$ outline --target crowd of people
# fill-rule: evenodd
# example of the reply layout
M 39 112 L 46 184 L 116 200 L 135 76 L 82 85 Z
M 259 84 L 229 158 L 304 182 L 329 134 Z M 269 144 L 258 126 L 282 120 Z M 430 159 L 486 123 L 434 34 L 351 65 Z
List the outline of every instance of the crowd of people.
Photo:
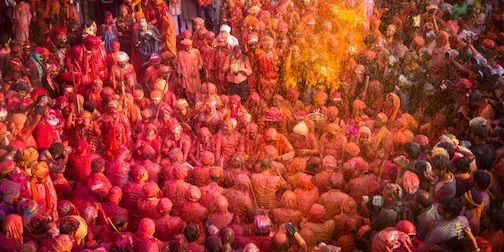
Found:
M 0 251 L 212 251 L 502 251 L 504 244 L 504 67 L 504 1 L 492 0 L 427 0 L 423 1 L 239 0 L 152 0 L 130 1 L 8 0 L 0 2 L 0 71 L 1 77 L 0 108 Z M 344 29 L 354 29 L 341 36 Z

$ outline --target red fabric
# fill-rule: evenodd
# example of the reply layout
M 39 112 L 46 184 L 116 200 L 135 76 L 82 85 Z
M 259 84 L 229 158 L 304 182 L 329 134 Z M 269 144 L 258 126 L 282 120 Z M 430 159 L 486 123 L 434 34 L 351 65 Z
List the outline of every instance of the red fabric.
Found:
M 54 141 L 58 139 L 58 137 L 54 129 L 47 121 L 48 120 L 42 119 L 37 125 L 34 129 L 32 133 L 37 143 L 37 147 L 40 148 L 49 148 L 50 144 Z

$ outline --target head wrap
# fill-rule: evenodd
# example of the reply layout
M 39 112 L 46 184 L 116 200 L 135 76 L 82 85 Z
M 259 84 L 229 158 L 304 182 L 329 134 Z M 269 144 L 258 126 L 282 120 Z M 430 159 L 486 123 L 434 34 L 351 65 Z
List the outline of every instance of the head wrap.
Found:
M 304 172 L 306 168 L 306 162 L 303 158 L 297 157 L 295 157 L 290 164 L 290 174 L 293 174 L 299 172 Z
M 140 239 L 145 240 L 152 237 L 155 232 L 155 225 L 154 221 L 149 218 L 143 218 L 142 220 L 141 218 L 136 234 Z
M 84 46 L 88 49 L 97 49 L 101 44 L 101 37 L 92 35 L 87 35 L 86 38 L 84 38 L 83 42 Z
M 346 145 L 345 151 L 353 157 L 354 157 L 360 154 L 360 149 L 356 143 L 351 142 Z
M 214 154 L 212 152 L 208 151 L 205 151 L 200 154 L 200 162 L 204 165 L 212 165 L 214 163 L 215 159 Z
M 352 103 L 352 107 L 355 109 L 365 109 L 367 107 L 364 101 L 357 99 Z
M 371 131 L 368 127 L 364 126 L 361 126 L 358 131 L 358 132 L 359 135 L 364 134 L 368 134 L 366 135 L 370 136 L 372 135 Z
M 0 162 L 0 177 L 4 177 L 9 174 L 13 172 L 16 166 L 15 167 L 16 163 L 15 162 L 9 159 L 4 159 L 4 160 Z
M 304 121 L 300 121 L 293 129 L 293 132 L 300 135 L 307 136 L 309 132 L 309 131 L 308 127 Z
M 405 172 L 402 177 L 403 183 L 403 187 L 404 189 L 407 193 L 412 195 L 415 194 L 419 187 L 420 182 L 418 176 L 414 173 L 410 171 L 405 171 Z
M 153 197 L 157 197 L 160 195 L 161 191 L 159 187 L 156 182 L 150 181 L 149 181 L 142 187 L 142 191 L 144 195 L 144 197 L 149 198 Z
M 150 59 L 149 59 L 151 63 L 159 63 L 160 61 L 160 56 L 158 54 L 154 53 L 153 52 L 150 56 Z
M 17 183 L 11 180 L 4 180 L 0 185 L 0 193 L 1 197 L 4 202 L 11 202 L 18 198 L 20 194 L 21 186 Z
M 254 229 L 257 233 L 262 234 L 268 233 L 269 231 L 269 229 L 272 225 L 271 219 L 267 216 L 263 215 L 259 215 L 254 217 Z
M 185 195 L 187 200 L 195 202 L 199 201 L 199 200 L 201 197 L 201 192 L 199 188 L 195 186 L 191 186 L 186 192 Z
M 121 201 L 123 194 L 122 190 L 121 188 L 117 186 L 113 186 L 109 191 L 109 192 L 107 195 L 107 200 L 112 203 L 118 203 Z
M 328 97 L 328 96 L 325 92 L 321 91 L 319 91 L 315 93 L 313 97 L 313 101 L 317 102 L 326 101 Z
M 448 158 L 449 158 L 449 155 L 446 149 L 439 147 L 432 149 L 432 157 L 439 155 L 442 155 Z
M 168 198 L 162 198 L 158 201 L 157 208 L 160 213 L 161 213 L 169 211 L 172 209 L 173 205 L 172 201 Z
M 482 198 L 481 194 L 477 189 L 473 188 L 465 193 L 464 194 L 465 199 L 472 205 L 476 207 L 476 212 L 478 216 L 480 218 L 484 208 L 484 204 L 482 202 Z
M 325 220 L 326 218 L 326 211 L 324 207 L 320 204 L 313 204 L 310 209 L 307 219 L 308 222 L 312 222 L 319 223 Z
M 185 109 L 185 108 L 189 107 L 189 105 L 186 99 L 180 98 L 182 99 L 178 99 L 175 104 L 175 107 L 179 110 Z
M 398 230 L 407 234 L 408 235 L 415 235 L 416 237 L 417 230 L 416 232 L 416 228 L 414 224 L 407 220 L 402 220 L 398 222 L 397 223 L 395 227 Z
M 116 53 L 114 59 L 117 62 L 125 62 L 129 60 L 129 57 L 127 53 L 122 51 L 120 51 Z
M 330 123 L 326 125 L 324 129 L 325 129 L 326 132 L 331 134 L 336 135 L 340 132 L 341 129 L 339 125 L 335 123 Z
M 148 179 L 148 174 L 147 170 L 143 167 L 141 167 L 139 166 L 132 170 L 132 176 L 135 181 L 142 182 L 146 182 Z
M 415 136 L 413 140 L 415 142 L 419 145 L 422 146 L 427 146 L 429 144 L 429 140 L 427 136 L 419 134 Z
M 330 155 L 324 157 L 322 163 L 323 167 L 327 170 L 333 170 L 337 168 L 337 159 Z

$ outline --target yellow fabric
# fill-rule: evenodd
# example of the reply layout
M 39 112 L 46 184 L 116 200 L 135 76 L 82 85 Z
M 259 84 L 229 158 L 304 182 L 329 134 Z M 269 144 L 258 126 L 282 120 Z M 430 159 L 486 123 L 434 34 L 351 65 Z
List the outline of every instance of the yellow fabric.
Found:
M 476 204 L 472 198 L 472 196 L 471 191 L 467 191 L 464 195 L 464 196 L 468 202 L 477 207 L 476 210 L 476 214 L 477 212 L 478 217 L 481 217 L 482 212 L 484 208 L 484 207 L 483 203 L 479 204 Z

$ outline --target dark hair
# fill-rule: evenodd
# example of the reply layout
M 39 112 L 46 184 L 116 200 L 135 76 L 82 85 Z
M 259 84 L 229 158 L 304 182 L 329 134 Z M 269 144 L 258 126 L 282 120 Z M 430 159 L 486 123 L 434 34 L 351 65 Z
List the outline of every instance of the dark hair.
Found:
M 486 190 L 489 186 L 490 185 L 491 177 L 488 173 L 483 171 L 478 170 L 473 173 L 473 177 L 475 185 L 477 185 L 478 189 L 482 190 Z
M 464 157 L 460 157 L 453 160 L 452 163 L 453 170 L 457 171 L 459 173 L 465 173 L 469 172 L 470 166 L 470 162 L 468 158 Z
M 450 213 L 452 217 L 458 216 L 461 211 L 463 207 L 459 199 L 460 198 L 442 197 L 439 202 L 441 206 L 443 206 L 444 209 L 446 213 Z
M 102 158 L 96 158 L 91 161 L 91 168 L 92 172 L 96 173 L 103 172 L 105 168 L 105 160 Z
M 487 126 L 482 125 L 478 125 L 470 128 L 470 132 L 480 139 L 480 140 L 484 140 L 488 135 L 488 131 L 486 127 Z
M 94 105 L 90 102 L 85 102 L 83 105 L 83 109 L 91 113 L 93 113 L 95 109 Z
M 403 147 L 406 154 L 409 158 L 413 159 L 417 159 L 421 154 L 421 149 L 419 145 L 415 142 L 406 142 Z
M 226 243 L 233 244 L 235 239 L 235 233 L 232 229 L 227 227 L 223 227 L 219 232 L 219 236 L 220 236 L 223 243 Z
M 62 219 L 59 226 L 60 232 L 60 234 L 66 234 L 70 235 L 77 230 L 80 224 L 79 223 L 75 218 L 71 217 L 67 217 Z
M 212 235 L 205 239 L 204 246 L 207 252 L 220 252 L 222 248 L 222 243 L 218 236 Z
M 65 149 L 64 145 L 60 142 L 53 142 L 49 147 L 49 151 L 53 157 L 58 157 L 64 153 Z
M 414 199 L 416 203 L 420 204 L 423 208 L 427 208 L 433 205 L 433 201 L 432 197 L 429 192 L 419 189 L 415 194 Z
M 180 234 L 171 239 L 169 245 L 170 251 L 175 252 L 186 252 L 189 250 L 188 247 L 188 242 L 184 236 Z
M 261 160 L 261 170 L 266 170 L 272 167 L 272 162 L 269 158 L 265 158 Z
M 451 162 L 449 158 L 443 155 L 437 155 L 433 157 L 430 162 L 431 164 L 433 169 L 442 171 L 449 172 L 451 171 Z
M 493 224 L 495 229 L 498 230 L 504 230 L 504 212 L 495 209 L 491 209 L 488 214 L 491 224 Z
M 16 46 L 21 46 L 21 43 L 15 39 L 13 39 L 9 42 L 9 46 L 11 49 Z
M 450 160 L 453 159 L 455 152 L 455 150 L 452 143 L 448 142 L 443 142 L 438 144 L 438 147 L 440 147 L 446 150 L 449 155 L 449 158 Z
M 184 229 L 184 235 L 188 242 L 192 242 L 198 238 L 199 232 L 198 226 L 194 223 L 188 223 Z

